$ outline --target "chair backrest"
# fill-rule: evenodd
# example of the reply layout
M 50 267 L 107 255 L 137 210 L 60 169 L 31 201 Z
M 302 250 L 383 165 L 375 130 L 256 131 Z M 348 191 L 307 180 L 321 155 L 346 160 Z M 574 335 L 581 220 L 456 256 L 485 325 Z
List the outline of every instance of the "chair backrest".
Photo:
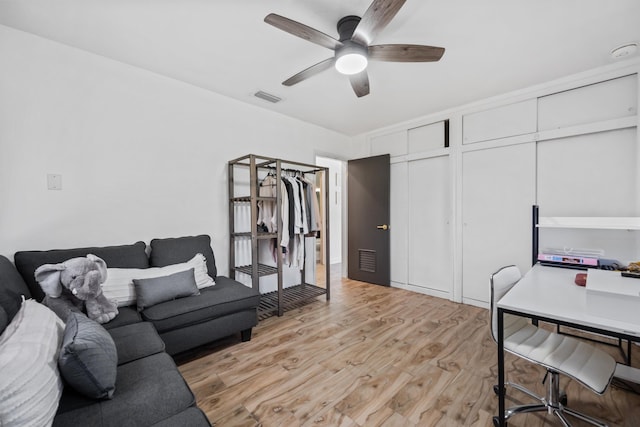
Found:
M 496 303 L 522 278 L 521 273 L 518 267 L 513 265 L 503 267 L 491 275 L 490 279 L 491 287 L 491 330 L 493 339 L 497 341 L 497 314 Z

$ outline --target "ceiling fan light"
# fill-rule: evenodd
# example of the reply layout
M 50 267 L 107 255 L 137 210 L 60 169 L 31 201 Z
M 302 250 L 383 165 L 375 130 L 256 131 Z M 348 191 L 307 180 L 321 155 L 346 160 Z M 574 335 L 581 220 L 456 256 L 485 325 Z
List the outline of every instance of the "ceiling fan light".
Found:
M 348 53 L 341 56 L 337 59 L 335 63 L 335 67 L 337 70 L 339 72 L 346 75 L 351 75 L 359 73 L 364 70 L 365 70 L 368 64 L 368 61 L 366 57 L 360 53 Z
M 367 68 L 368 61 L 365 49 L 358 46 L 347 46 L 336 53 L 336 70 L 341 73 L 346 75 L 357 74 Z

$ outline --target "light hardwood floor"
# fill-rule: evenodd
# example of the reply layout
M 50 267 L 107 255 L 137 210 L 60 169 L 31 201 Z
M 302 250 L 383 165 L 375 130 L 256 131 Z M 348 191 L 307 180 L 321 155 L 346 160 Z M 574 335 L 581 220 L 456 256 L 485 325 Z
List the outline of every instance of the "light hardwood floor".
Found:
M 332 281 L 331 300 L 327 303 L 323 296 L 303 307 L 263 321 L 256 327 L 251 342 L 242 343 L 235 337 L 177 358 L 180 370 L 196 395 L 197 402 L 214 426 L 493 426 L 491 419 L 497 412 L 497 398 L 491 389 L 496 379 L 496 346 L 490 337 L 488 310 L 401 290 L 342 279 L 337 275 Z M 612 426 L 640 426 L 640 395 L 611 386 L 603 396 L 598 396 L 576 383 L 563 378 L 561 383 L 569 397 L 569 406 L 605 420 Z M 543 369 L 507 354 L 507 378 L 543 394 Z M 549 415 L 529 415 L 514 416 L 509 426 L 533 426 L 560 425 Z M 525 396 L 516 391 L 509 391 L 507 405 L 530 401 Z M 634 346 L 634 366 L 640 366 L 640 347 Z M 616 348 L 603 346 L 620 361 Z M 575 426 L 584 425 L 576 420 Z

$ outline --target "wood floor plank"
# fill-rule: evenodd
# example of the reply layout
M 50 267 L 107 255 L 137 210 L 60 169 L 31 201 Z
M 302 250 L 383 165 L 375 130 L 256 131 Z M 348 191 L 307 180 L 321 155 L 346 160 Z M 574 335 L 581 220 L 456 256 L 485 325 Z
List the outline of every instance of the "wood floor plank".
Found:
M 288 371 L 279 366 L 274 366 L 264 370 L 261 374 L 248 379 L 232 386 L 227 387 L 223 390 L 210 395 L 202 395 L 196 394 L 197 402 L 198 406 L 206 413 L 212 423 L 223 418 L 235 410 L 253 395 L 258 395 L 261 391 L 271 389 L 276 385 L 289 379 Z
M 389 406 L 396 412 L 415 424 L 424 424 L 423 416 L 434 410 L 440 396 L 455 377 L 455 375 L 436 366 L 425 364 L 413 379 L 394 395 L 390 401 Z
M 253 416 L 248 410 L 241 405 L 238 405 L 235 407 L 224 416 L 220 418 L 212 423 L 213 427 L 221 426 L 220 427 L 226 426 L 243 427 L 257 427 L 261 425 Z
M 412 376 L 392 366 L 390 366 L 382 370 L 374 373 L 356 389 L 350 393 L 335 406 L 337 410 L 353 419 L 360 425 L 365 425 L 371 416 L 373 424 L 375 418 L 381 416 L 379 412 L 381 409 L 386 407 L 390 399 L 405 385 L 412 380 Z
M 353 373 L 347 370 L 335 372 L 324 369 L 319 364 L 311 364 L 317 369 L 314 375 L 307 375 L 306 371 L 311 370 L 305 368 L 305 375 L 291 375 L 294 380 L 283 385 L 288 388 L 281 388 L 278 393 L 273 393 L 271 398 L 262 400 L 253 412 L 259 419 L 264 420 L 264 415 L 275 408 L 284 408 L 295 416 L 300 424 L 305 424 L 332 409 L 346 396 L 354 390 L 362 386 L 365 381 Z
M 302 425 L 304 427 L 355 427 L 359 426 L 355 422 L 345 415 L 339 412 L 332 407 L 330 407 L 325 410 L 319 412 Z
M 180 370 L 194 392 L 199 406 L 215 426 L 339 426 L 343 427 L 396 426 L 457 426 L 490 427 L 497 410 L 497 399 L 492 389 L 497 373 L 497 348 L 490 336 L 488 310 L 397 289 L 373 285 L 335 277 L 332 281 L 332 299 L 328 303 L 323 296 L 304 306 L 264 320 L 255 328 L 251 342 L 240 343 L 235 336 L 175 358 Z M 640 425 L 640 395 L 612 386 L 600 397 L 574 381 L 562 377 L 561 384 L 569 396 L 569 406 L 604 420 L 612 426 L 628 427 Z M 507 378 L 543 395 L 545 386 L 540 383 L 545 372 L 542 368 L 507 353 L 505 359 Z M 558 425 L 554 417 L 544 414 L 520 414 L 509 421 L 511 427 L 541 427 Z M 517 390 L 507 389 L 507 406 L 530 402 L 530 398 Z M 632 365 L 640 367 L 640 346 L 634 346 Z M 596 344 L 621 361 L 617 348 Z

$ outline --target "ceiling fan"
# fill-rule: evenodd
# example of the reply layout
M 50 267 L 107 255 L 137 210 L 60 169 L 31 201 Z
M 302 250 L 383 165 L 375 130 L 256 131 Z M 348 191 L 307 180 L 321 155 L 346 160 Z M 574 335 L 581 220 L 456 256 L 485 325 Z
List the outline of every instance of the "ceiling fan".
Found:
M 444 55 L 445 48 L 423 45 L 401 44 L 369 45 L 375 36 L 387 26 L 407 0 L 374 0 L 362 17 L 352 15 L 344 17 L 338 21 L 337 28 L 339 35 L 339 40 L 308 26 L 290 19 L 273 13 L 266 16 L 264 22 L 291 34 L 335 51 L 335 55 L 312 66 L 294 75 L 281 84 L 291 86 L 309 78 L 333 66 L 341 73 L 349 76 L 350 82 L 355 93 L 359 98 L 370 93 L 368 74 L 366 68 L 369 60 L 393 62 L 436 62 Z

